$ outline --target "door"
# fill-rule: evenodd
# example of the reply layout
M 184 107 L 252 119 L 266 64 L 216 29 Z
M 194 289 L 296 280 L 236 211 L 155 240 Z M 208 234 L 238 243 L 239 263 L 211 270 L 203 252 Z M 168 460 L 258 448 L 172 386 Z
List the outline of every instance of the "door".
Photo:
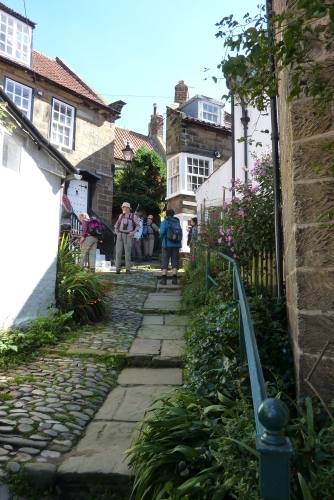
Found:
M 67 195 L 71 203 L 74 213 L 78 216 L 83 212 L 87 212 L 88 206 L 88 182 L 81 180 L 71 180 L 68 187 L 67 191 Z

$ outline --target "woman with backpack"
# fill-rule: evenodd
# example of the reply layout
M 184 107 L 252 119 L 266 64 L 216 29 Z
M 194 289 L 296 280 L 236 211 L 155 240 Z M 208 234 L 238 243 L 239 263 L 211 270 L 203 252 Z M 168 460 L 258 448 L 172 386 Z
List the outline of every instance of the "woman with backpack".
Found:
M 88 259 L 88 268 L 93 272 L 95 272 L 96 258 L 96 253 L 98 238 L 90 234 L 90 219 L 87 213 L 82 213 L 79 215 L 79 219 L 82 225 L 82 234 L 79 241 L 80 242 L 81 250 L 79 261 L 79 265 L 83 268 Z
M 155 239 L 154 232 L 159 232 L 160 231 L 157 225 L 153 221 L 153 215 L 149 215 L 143 225 L 143 234 L 144 256 L 143 260 L 151 262 L 153 253 Z

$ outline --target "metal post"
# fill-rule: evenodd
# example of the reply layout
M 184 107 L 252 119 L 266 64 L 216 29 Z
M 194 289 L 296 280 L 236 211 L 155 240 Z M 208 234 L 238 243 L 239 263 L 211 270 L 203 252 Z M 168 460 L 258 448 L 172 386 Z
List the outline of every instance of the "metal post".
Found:
M 247 358 L 246 353 L 246 347 L 244 334 L 244 330 L 242 317 L 240 305 L 239 303 L 239 341 L 240 359 L 240 363 L 243 363 L 246 359 Z
M 289 410 L 283 401 L 273 398 L 268 398 L 263 401 L 258 410 L 258 416 L 259 420 L 263 426 L 264 432 L 262 436 L 256 436 L 256 447 L 260 454 L 260 495 L 263 500 L 290 500 L 290 475 L 289 458 L 293 453 L 293 451 L 290 440 L 283 435 L 282 430 L 289 420 Z
M 206 251 L 206 294 L 208 294 L 210 290 L 210 285 L 211 285 L 210 281 L 208 277 L 210 272 L 210 252 L 208 248 Z

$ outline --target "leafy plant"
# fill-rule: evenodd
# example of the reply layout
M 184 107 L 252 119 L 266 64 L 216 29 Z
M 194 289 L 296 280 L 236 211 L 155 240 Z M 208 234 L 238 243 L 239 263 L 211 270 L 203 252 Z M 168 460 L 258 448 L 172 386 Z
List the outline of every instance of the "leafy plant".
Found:
M 110 286 L 110 282 L 107 283 L 96 274 L 85 270 L 77 265 L 75 261 L 78 252 L 69 245 L 68 236 L 63 236 L 60 243 L 58 253 L 56 296 L 57 306 L 62 313 L 73 311 L 73 318 L 80 323 L 97 321 L 105 314 L 109 301 L 108 293 Z

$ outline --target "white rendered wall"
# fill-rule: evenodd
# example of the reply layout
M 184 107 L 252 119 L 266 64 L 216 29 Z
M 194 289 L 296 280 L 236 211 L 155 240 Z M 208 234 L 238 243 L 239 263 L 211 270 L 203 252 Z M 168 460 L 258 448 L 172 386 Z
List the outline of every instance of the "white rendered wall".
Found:
M 0 211 L 2 219 L 1 227 L 0 256 L 1 265 L 0 288 L 0 328 L 6 328 L 12 324 L 18 325 L 26 322 L 32 317 L 46 314 L 49 306 L 55 304 L 56 261 L 58 244 L 60 204 L 60 193 L 61 177 L 52 172 L 60 172 L 64 177 L 64 168 L 52 161 L 43 150 L 38 151 L 37 146 L 25 135 L 20 135 L 24 145 L 21 150 L 21 172 L 18 173 L 2 166 L 3 135 L 7 132 L 2 131 L 0 138 Z
M 215 171 L 211 175 L 195 192 L 199 222 L 203 209 L 212 206 L 220 206 L 223 202 L 224 193 L 222 186 L 228 188 L 232 185 L 230 183 L 232 176 L 232 156 L 231 158 Z M 247 108 L 249 119 L 247 134 L 254 140 L 253 145 L 247 145 L 247 153 L 248 169 L 252 170 L 254 163 L 252 156 L 253 151 L 259 156 L 263 150 L 271 147 L 271 143 L 270 134 L 261 133 L 261 130 L 267 130 L 271 131 L 270 114 L 270 110 L 268 110 L 268 116 L 261 116 L 259 111 L 253 108 Z M 235 107 L 235 117 L 234 121 L 235 125 L 235 178 L 245 179 L 245 173 L 243 169 L 245 165 L 244 156 L 244 143 L 238 143 L 237 139 L 242 138 L 244 134 L 243 124 L 240 119 L 242 116 L 242 109 L 239 105 Z M 228 201 L 233 196 L 226 188 L 225 193 L 225 200 Z M 263 147 L 256 147 L 256 142 L 261 142 Z M 251 177 L 248 171 L 248 178 L 252 178 Z

